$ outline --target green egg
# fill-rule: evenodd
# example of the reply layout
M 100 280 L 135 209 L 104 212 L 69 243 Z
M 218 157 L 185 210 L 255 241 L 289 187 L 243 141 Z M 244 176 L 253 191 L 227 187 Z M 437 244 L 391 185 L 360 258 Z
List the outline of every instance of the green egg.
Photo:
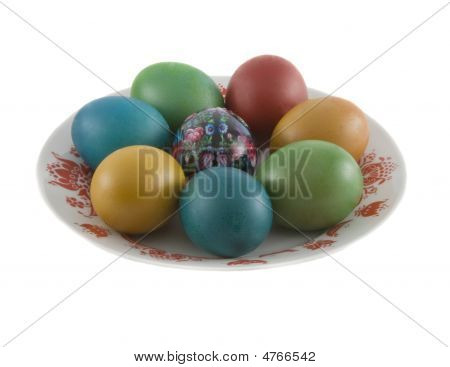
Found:
M 286 227 L 304 231 L 310 231 L 324 229 L 338 223 L 348 215 L 360 201 L 363 190 L 363 178 L 358 164 L 348 152 L 333 143 L 315 140 L 304 140 L 287 145 L 269 156 L 258 168 L 256 172 L 256 178 L 260 180 L 271 198 L 276 222 Z
M 219 89 L 214 81 L 206 74 L 198 69 L 186 64 L 173 62 L 164 62 L 151 65 L 141 71 L 135 78 L 131 88 L 131 96 L 144 101 L 155 107 L 164 117 L 168 123 L 172 131 L 176 131 L 181 125 L 186 117 L 207 108 L 224 106 L 224 101 Z

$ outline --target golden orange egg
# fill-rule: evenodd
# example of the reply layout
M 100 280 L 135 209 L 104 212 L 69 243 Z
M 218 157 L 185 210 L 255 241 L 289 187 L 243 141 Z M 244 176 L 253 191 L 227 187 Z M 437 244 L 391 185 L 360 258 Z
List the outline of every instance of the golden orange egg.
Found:
M 367 119 L 364 113 L 355 105 L 349 101 L 336 97 L 326 97 L 328 98 L 311 99 L 299 104 L 286 113 L 278 123 L 273 131 L 270 143 L 271 150 L 274 151 L 284 146 L 297 141 L 304 140 L 322 140 L 330 142 L 340 146 L 346 150 L 357 160 L 361 157 L 368 143 L 369 135 L 369 131 Z
M 95 210 L 105 223 L 119 232 L 134 234 L 147 233 L 161 226 L 177 209 L 179 194 L 185 182 L 185 176 L 179 164 L 171 155 L 157 148 L 146 146 L 130 146 L 118 150 L 112 153 L 103 160 L 97 168 L 93 176 L 90 190 L 92 203 Z

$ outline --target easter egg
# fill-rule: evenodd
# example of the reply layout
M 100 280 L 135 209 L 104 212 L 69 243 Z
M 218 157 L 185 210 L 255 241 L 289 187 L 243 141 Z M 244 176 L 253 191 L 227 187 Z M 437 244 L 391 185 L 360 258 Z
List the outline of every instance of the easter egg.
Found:
M 363 190 L 363 178 L 359 167 L 354 159 L 347 151 L 332 143 L 315 140 L 305 140 L 287 145 L 272 154 L 257 168 L 255 177 L 261 181 L 271 198 L 276 220 L 280 224 L 288 228 L 304 231 L 324 229 L 338 223 L 348 215 L 360 201 Z
M 238 257 L 251 251 L 264 241 L 271 228 L 272 220 L 272 213 L 270 200 L 263 186 L 251 176 L 241 170 L 230 167 L 214 167 L 197 173 L 187 184 L 182 193 L 180 201 L 180 215 L 183 227 L 188 237 L 199 247 L 218 256 L 225 257 Z
M 171 155 L 157 148 L 146 146 L 130 146 L 115 151 L 103 160 L 95 172 L 92 179 L 90 193 L 93 206 L 96 212 L 107 225 L 120 232 L 132 234 L 140 234 L 152 231 L 160 226 L 173 215 L 177 208 L 179 195 L 185 181 L 185 176 L 180 166 Z
M 95 169 L 103 159 L 111 153 L 120 148 L 132 145 L 147 145 L 162 148 L 169 144 L 171 134 L 167 123 L 162 115 L 153 107 L 139 100 L 120 96 L 109 96 L 92 101 L 80 109 L 74 118 L 71 129 L 72 139 L 76 148 L 81 156 L 90 167 Z
M 188 117 L 178 131 L 173 145 L 172 154 L 181 165 L 186 175 L 191 175 L 197 171 L 215 166 L 225 166 L 238 168 L 243 170 L 248 173 L 253 174 L 256 164 L 257 157 L 253 139 L 247 126 L 241 118 L 223 108 L 210 108 L 194 114 Z
M 191 114 L 210 107 L 222 107 L 224 104 L 223 98 L 216 84 L 210 77 L 200 70 L 189 65 L 173 62 L 163 62 L 148 66 L 139 73 L 134 80 L 131 89 L 131 96 L 142 100 L 150 104 L 159 110 L 165 118 L 173 131 L 177 130 L 183 122 L 185 118 Z
M 307 90 L 302 76 L 293 64 L 281 57 L 269 55 L 264 55 L 250 59 L 239 67 L 232 76 L 228 85 L 226 97 L 226 107 L 234 112 L 245 120 L 254 134 L 260 139 L 268 139 L 273 129 L 282 116 L 293 107 L 307 99 Z
M 357 160 L 361 157 L 368 143 L 369 135 L 369 131 L 367 119 L 364 113 L 355 105 L 349 101 L 341 98 L 331 96 L 324 98 L 307 100 L 293 108 L 283 116 L 273 131 L 270 144 L 271 150 L 275 150 L 293 142 L 303 140 L 324 140 L 338 145 L 347 151 Z

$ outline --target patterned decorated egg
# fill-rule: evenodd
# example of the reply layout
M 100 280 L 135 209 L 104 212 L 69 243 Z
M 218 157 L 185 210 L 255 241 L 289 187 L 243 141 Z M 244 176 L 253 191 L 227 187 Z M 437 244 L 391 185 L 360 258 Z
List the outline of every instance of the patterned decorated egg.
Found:
M 270 200 L 263 186 L 253 177 L 239 169 L 227 167 L 215 167 L 198 172 L 188 183 L 182 192 L 180 202 L 180 217 L 187 236 L 199 247 L 220 257 L 238 257 L 251 251 L 264 241 L 271 228 L 273 215 Z
M 215 166 L 224 166 L 237 168 L 249 173 L 253 174 L 256 164 L 257 158 L 255 145 L 247 125 L 241 118 L 229 111 L 223 108 L 211 108 L 195 113 L 188 117 L 178 131 L 173 145 L 172 154 L 181 165 L 187 177 L 198 171 Z

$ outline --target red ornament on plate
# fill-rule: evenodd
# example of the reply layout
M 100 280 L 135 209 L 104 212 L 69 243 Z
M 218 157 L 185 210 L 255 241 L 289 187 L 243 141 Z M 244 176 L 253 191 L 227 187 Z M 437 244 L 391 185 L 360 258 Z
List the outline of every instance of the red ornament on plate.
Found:
M 362 157 L 359 163 L 364 180 L 364 192 L 365 196 L 372 194 L 377 192 L 379 186 L 388 180 L 392 179 L 392 173 L 398 166 L 392 161 L 390 157 L 379 157 L 377 158 L 375 152 L 373 152 Z
M 242 259 L 233 261 L 227 263 L 228 266 L 244 265 L 257 264 L 265 264 L 268 262 L 264 260 L 255 260 Z
M 88 209 L 85 212 L 79 211 L 79 213 L 87 217 L 95 216 L 96 215 L 91 203 L 89 190 L 92 177 L 91 169 L 85 163 L 78 163 L 72 160 L 63 157 L 53 152 L 52 154 L 56 159 L 56 161 L 47 164 L 47 170 L 52 178 L 52 180 L 48 182 L 53 185 L 56 185 L 68 190 L 76 192 L 78 198 L 70 197 L 66 197 L 66 201 L 70 206 L 79 208 L 80 209 Z
M 79 225 L 79 226 L 83 228 L 84 231 L 90 234 L 94 235 L 98 238 L 106 237 L 109 236 L 110 232 L 109 230 L 101 226 L 85 223 L 84 223 Z
M 382 210 L 388 207 L 387 203 L 387 198 L 386 200 L 378 201 L 373 202 L 367 205 L 363 205 L 356 210 L 355 215 L 355 216 L 368 217 L 374 216 L 378 216 Z
M 322 248 L 328 247 L 332 245 L 332 244 L 336 242 L 335 240 L 313 240 L 309 242 L 308 242 L 303 245 L 303 247 L 312 250 L 316 250 Z

